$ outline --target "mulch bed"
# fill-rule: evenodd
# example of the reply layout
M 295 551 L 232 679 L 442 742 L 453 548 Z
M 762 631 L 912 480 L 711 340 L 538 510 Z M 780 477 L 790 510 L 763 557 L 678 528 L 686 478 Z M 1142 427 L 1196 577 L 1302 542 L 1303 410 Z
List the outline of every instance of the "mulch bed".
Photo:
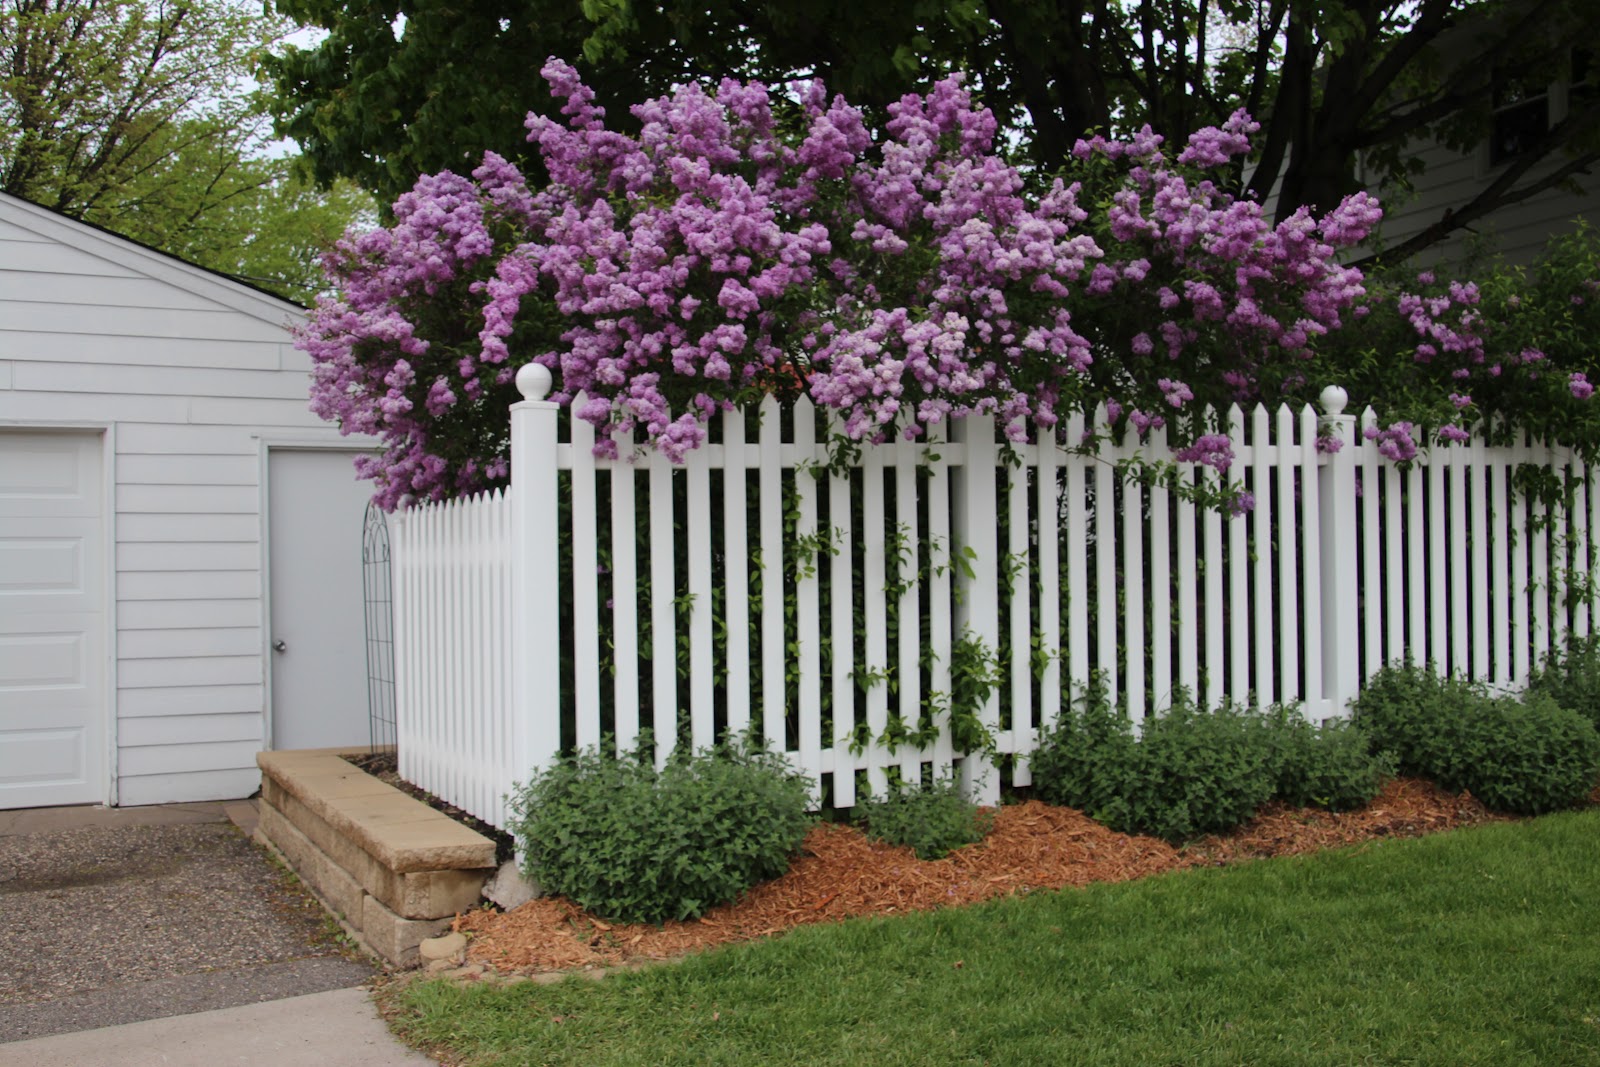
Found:
M 470 934 L 469 961 L 521 973 L 604 967 L 671 958 L 713 946 L 771 936 L 803 924 L 836 921 L 852 916 L 894 914 L 971 903 L 999 896 L 1133 879 L 1172 870 L 1308 852 L 1385 837 L 1415 836 L 1504 818 L 1490 814 L 1468 794 L 1450 795 L 1423 780 L 1396 779 L 1362 811 L 1340 814 L 1273 806 L 1237 831 L 1175 848 L 1158 839 L 1115 833 L 1076 811 L 1032 800 L 1001 808 L 986 839 L 937 861 L 919 861 L 909 849 L 872 842 L 855 827 L 823 823 L 811 829 L 788 873 L 693 921 L 652 926 L 602 922 L 564 898 L 537 899 L 509 912 L 478 910 L 457 917 L 453 929 Z

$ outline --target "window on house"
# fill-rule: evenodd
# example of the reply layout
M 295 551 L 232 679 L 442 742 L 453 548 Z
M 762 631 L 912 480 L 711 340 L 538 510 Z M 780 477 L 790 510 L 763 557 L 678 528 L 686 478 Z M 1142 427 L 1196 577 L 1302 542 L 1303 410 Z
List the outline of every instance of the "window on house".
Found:
M 1583 109 L 1600 106 L 1600 62 L 1597 58 L 1597 53 L 1589 49 L 1574 49 L 1572 53 L 1570 76 L 1566 88 L 1568 115 Z
M 1540 80 L 1538 74 L 1497 73 L 1494 82 L 1492 129 L 1489 144 L 1490 165 L 1495 166 L 1510 162 L 1532 149 L 1552 126 L 1577 110 L 1600 106 L 1600 63 L 1594 50 L 1577 47 L 1571 51 L 1569 76 L 1557 87 Z
M 1549 83 L 1538 80 L 1535 74 L 1518 75 L 1496 74 L 1494 87 L 1492 129 L 1489 143 L 1490 165 L 1495 166 L 1509 162 L 1529 151 L 1548 131 L 1550 124 Z

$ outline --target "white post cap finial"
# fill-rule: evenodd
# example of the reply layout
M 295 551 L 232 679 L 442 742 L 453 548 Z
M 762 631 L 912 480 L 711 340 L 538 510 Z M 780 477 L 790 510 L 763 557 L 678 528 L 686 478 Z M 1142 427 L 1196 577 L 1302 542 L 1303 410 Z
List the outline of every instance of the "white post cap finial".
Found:
M 549 395 L 553 385 L 553 377 L 549 369 L 537 363 L 530 363 L 521 367 L 516 373 L 515 384 L 525 400 L 540 401 Z
M 1344 389 L 1336 385 L 1329 385 L 1320 393 L 1319 402 L 1326 415 L 1330 417 L 1337 417 L 1343 412 L 1348 402 L 1348 394 Z

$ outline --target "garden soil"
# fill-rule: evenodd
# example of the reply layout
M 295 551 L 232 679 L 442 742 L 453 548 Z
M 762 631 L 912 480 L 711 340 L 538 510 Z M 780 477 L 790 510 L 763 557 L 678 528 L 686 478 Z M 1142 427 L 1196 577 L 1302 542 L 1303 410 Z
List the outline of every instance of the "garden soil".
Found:
M 1273 806 L 1232 834 L 1205 838 L 1178 849 L 1158 839 L 1115 833 L 1077 811 L 1032 800 L 999 809 L 988 837 L 936 861 L 919 861 L 909 849 L 872 842 L 856 828 L 826 823 L 813 827 L 786 875 L 754 888 L 737 901 L 711 910 L 700 919 L 657 926 L 604 923 L 563 898 L 536 899 L 509 912 L 478 910 L 458 917 L 453 928 L 470 935 L 468 962 L 485 964 L 503 974 L 603 968 L 671 958 L 708 947 L 774 935 L 803 924 L 836 921 L 853 916 L 897 914 L 975 902 L 995 897 L 1132 879 L 1178 869 L 1227 864 L 1249 859 L 1305 853 L 1384 837 L 1415 836 L 1498 819 L 1468 794 L 1451 795 L 1422 780 L 1395 780 L 1365 809 L 1345 814 Z

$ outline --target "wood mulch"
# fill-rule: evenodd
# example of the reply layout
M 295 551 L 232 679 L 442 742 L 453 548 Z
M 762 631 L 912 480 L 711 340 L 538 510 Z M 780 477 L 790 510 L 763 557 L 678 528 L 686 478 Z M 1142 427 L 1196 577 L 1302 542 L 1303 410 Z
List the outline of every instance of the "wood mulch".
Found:
M 999 809 L 987 839 L 936 861 L 919 861 L 909 849 L 871 842 L 855 827 L 824 823 L 812 828 L 788 873 L 693 921 L 652 926 L 602 922 L 563 898 L 537 899 L 506 913 L 480 909 L 457 917 L 453 929 L 470 934 L 468 959 L 505 972 L 527 973 L 605 967 L 672 958 L 712 946 L 770 936 L 804 924 L 835 921 L 852 916 L 905 913 L 971 903 L 1003 895 L 1127 880 L 1183 868 L 1224 864 L 1255 858 L 1298 854 L 1385 837 L 1415 836 L 1498 819 L 1467 794 L 1451 795 L 1424 781 L 1403 779 L 1391 782 L 1365 810 L 1342 814 L 1272 806 L 1237 831 L 1175 848 L 1158 839 L 1115 833 L 1074 810 L 1031 800 Z

